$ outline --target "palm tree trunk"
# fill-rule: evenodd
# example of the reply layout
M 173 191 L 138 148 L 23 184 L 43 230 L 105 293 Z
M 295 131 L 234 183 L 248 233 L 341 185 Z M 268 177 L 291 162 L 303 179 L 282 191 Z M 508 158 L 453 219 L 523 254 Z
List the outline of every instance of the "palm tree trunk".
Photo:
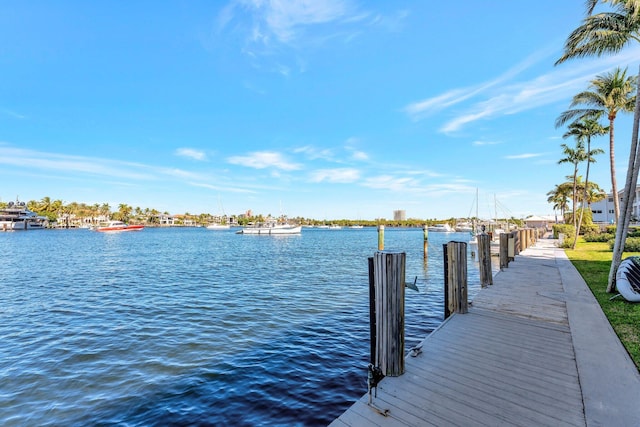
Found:
M 612 293 L 615 289 L 615 278 L 617 270 L 621 262 L 623 253 L 635 195 L 635 191 L 640 167 L 640 153 L 638 153 L 638 130 L 640 122 L 640 83 L 637 88 L 632 137 L 626 181 L 623 196 L 623 205 L 624 209 L 620 212 L 617 225 L 611 266 L 608 279 L 607 293 Z M 614 201 L 618 195 L 614 194 Z M 640 67 L 638 77 L 640 78 Z
M 584 208 L 585 201 L 587 200 L 587 191 L 589 180 L 589 174 L 591 153 L 590 144 L 590 136 L 587 139 L 587 164 L 585 181 L 583 194 L 583 198 L 581 204 L 580 213 L 577 225 L 576 232 L 576 236 L 573 243 L 572 249 L 576 249 L 578 237 L 582 222 L 583 218 Z
M 620 207 L 618 195 L 616 175 L 615 161 L 614 144 L 614 120 L 610 118 L 609 123 L 609 138 L 610 168 L 612 189 L 614 204 L 614 217 L 617 222 L 620 214 Z

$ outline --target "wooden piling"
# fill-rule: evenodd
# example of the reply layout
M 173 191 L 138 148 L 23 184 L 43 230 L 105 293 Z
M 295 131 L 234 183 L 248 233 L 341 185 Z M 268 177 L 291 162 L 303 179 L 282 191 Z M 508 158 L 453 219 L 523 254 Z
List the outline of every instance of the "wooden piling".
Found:
M 380 251 L 384 250 L 384 232 L 385 226 L 383 225 L 378 225 L 378 250 Z
M 477 234 L 478 246 L 479 267 L 480 273 L 480 279 L 481 287 L 485 287 L 493 284 L 493 280 L 491 264 L 491 258 L 490 237 L 487 233 Z
M 447 287 L 448 293 L 448 305 L 450 313 L 461 313 L 463 314 L 468 312 L 467 268 L 467 243 L 451 241 L 447 243 L 447 260 L 448 270 L 447 279 L 448 283 Z
M 398 376 L 404 374 L 404 301 L 406 253 L 402 252 L 383 252 L 379 251 L 374 254 L 374 271 L 376 326 L 376 365 L 385 376 Z
M 501 270 L 508 267 L 508 237 L 509 237 L 507 233 L 501 233 L 499 236 L 499 265 Z
M 448 253 L 447 244 L 443 244 L 443 266 L 444 272 L 443 270 L 444 286 L 444 319 L 447 319 L 452 313 L 450 309 L 449 300 L 449 282 L 448 275 L 449 277 L 448 265 L 449 261 L 448 260 Z
M 428 229 L 427 225 L 424 225 L 423 230 L 423 250 L 424 258 L 426 259 L 428 255 Z
M 508 234 L 507 257 L 508 262 L 514 261 L 515 259 L 515 249 L 517 232 L 513 231 Z

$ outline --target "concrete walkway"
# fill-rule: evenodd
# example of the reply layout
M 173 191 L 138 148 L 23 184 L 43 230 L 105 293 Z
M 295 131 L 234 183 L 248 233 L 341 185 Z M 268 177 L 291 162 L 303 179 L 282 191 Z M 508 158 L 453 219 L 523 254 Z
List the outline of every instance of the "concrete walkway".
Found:
M 534 246 L 522 252 L 509 266 L 494 277 L 494 284 L 476 294 L 468 314 L 453 315 L 423 341 L 421 353 L 415 357 L 406 357 L 406 372 L 400 377 L 382 379 L 370 406 L 367 393 L 330 426 L 486 426 L 507 425 L 530 426 L 640 426 L 640 375 L 583 279 L 554 240 L 540 239 Z

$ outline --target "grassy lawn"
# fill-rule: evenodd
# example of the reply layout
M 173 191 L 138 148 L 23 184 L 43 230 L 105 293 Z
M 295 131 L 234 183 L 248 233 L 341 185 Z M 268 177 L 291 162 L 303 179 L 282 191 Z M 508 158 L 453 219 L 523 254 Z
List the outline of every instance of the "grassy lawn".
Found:
M 640 369 L 640 303 L 628 303 L 620 296 L 611 301 L 610 298 L 616 294 L 610 294 L 606 292 L 608 276 L 612 257 L 612 253 L 607 243 L 589 243 L 579 240 L 576 250 L 566 249 L 566 254 L 582 276 L 596 298 L 609 321 L 639 369 Z M 633 255 L 640 255 L 640 253 L 624 253 L 623 258 Z

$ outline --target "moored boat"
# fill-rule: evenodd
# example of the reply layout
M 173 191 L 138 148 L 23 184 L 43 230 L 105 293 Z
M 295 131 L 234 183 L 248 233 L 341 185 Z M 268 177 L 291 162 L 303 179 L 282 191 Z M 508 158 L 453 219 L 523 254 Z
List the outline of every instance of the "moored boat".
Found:
M 445 224 L 435 224 L 427 228 L 429 232 L 453 232 L 455 231 L 449 224 L 443 223 Z
M 25 203 L 17 201 L 15 202 L 9 202 L 5 208 L 0 209 L 0 231 L 44 229 L 48 221 L 47 217 L 38 215 L 27 208 Z
M 142 225 L 129 225 L 122 221 L 112 220 L 110 221 L 104 222 L 98 225 L 95 229 L 95 231 L 102 232 L 113 232 L 136 231 L 140 231 L 145 227 Z
M 268 235 L 301 234 L 302 225 L 294 225 L 286 223 L 282 224 L 279 224 L 275 222 L 268 222 L 266 223 L 259 224 L 252 226 L 244 227 L 244 228 L 236 232 L 236 234 L 245 234 Z
M 209 230 L 228 230 L 230 229 L 230 225 L 229 224 L 213 223 L 208 225 L 205 227 Z

